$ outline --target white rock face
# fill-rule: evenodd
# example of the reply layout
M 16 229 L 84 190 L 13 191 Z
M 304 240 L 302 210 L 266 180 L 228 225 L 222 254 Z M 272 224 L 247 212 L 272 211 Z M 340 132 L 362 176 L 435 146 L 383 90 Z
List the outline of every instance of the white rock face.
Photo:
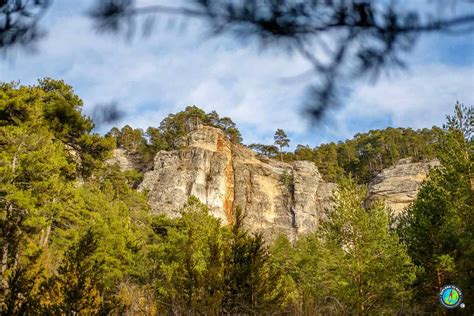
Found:
M 107 162 L 107 164 L 114 165 L 114 164 L 118 164 L 121 170 L 125 171 L 126 170 L 136 169 L 136 167 L 131 158 L 128 156 L 127 151 L 121 148 L 117 148 L 112 151 L 112 156 Z
M 224 224 L 233 222 L 236 207 L 241 207 L 246 215 L 245 224 L 251 231 L 262 231 L 268 240 L 280 234 L 285 234 L 293 240 L 298 236 L 315 230 L 326 208 L 330 206 L 330 199 L 335 185 L 323 181 L 314 163 L 301 161 L 288 164 L 268 159 L 264 161 L 260 160 L 254 152 L 240 145 L 231 144 L 220 129 L 205 126 L 201 126 L 188 136 L 187 143 L 183 149 L 167 152 L 162 150 L 155 157 L 153 170 L 145 173 L 140 189 L 148 191 L 149 204 L 153 212 L 177 216 L 177 211 L 185 202 L 190 195 L 194 195 L 209 206 L 211 213 L 222 220 Z
M 335 183 L 328 183 L 324 182 L 320 175 L 318 170 L 314 163 L 306 161 L 297 161 L 293 163 L 294 185 L 294 211 L 296 215 L 296 224 L 298 227 L 298 232 L 305 234 L 315 230 L 321 218 L 325 217 L 325 210 L 330 207 L 332 194 L 336 187 Z
M 374 179 L 369 186 L 369 200 L 382 199 L 384 200 L 388 207 L 392 209 L 395 215 L 399 215 L 415 200 L 421 184 L 428 174 L 430 168 L 439 165 L 439 162 L 435 161 L 427 162 L 418 162 L 412 163 L 410 158 L 406 159 L 401 159 L 398 163 L 391 167 L 384 170 L 378 175 Z
M 267 240 L 271 240 L 279 234 L 285 234 L 292 240 L 303 234 L 316 230 L 327 209 L 331 207 L 332 195 L 337 186 L 333 183 L 327 183 L 321 177 L 316 166 L 312 162 L 298 161 L 289 164 L 266 158 L 259 157 L 255 152 L 243 146 L 232 144 L 220 129 L 206 126 L 198 126 L 183 142 L 183 149 L 171 151 L 161 151 L 155 156 L 153 168 L 144 174 L 144 179 L 138 189 L 148 191 L 148 200 L 151 210 L 155 213 L 162 213 L 173 217 L 178 215 L 178 211 L 190 196 L 194 195 L 202 202 L 208 205 L 211 213 L 225 224 L 233 222 L 236 207 L 241 207 L 246 216 L 244 222 L 248 230 L 263 232 Z M 382 171 L 369 185 L 368 202 L 381 198 L 397 214 L 403 212 L 415 199 L 421 183 L 426 177 L 430 167 L 437 165 L 437 162 L 423 162 L 411 163 L 409 159 L 403 159 L 393 166 Z M 117 149 L 109 163 L 118 163 L 123 170 L 136 167 L 123 149 Z

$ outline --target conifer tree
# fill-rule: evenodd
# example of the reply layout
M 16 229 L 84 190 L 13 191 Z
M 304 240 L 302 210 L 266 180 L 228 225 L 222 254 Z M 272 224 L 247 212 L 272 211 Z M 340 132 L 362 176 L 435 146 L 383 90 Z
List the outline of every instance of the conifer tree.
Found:
M 243 222 L 245 217 L 241 208 L 237 207 L 235 211 L 235 216 L 228 242 L 228 250 L 226 255 L 224 276 L 225 292 L 222 303 L 222 314 L 233 314 L 237 313 L 254 314 L 271 313 L 271 311 L 277 310 L 284 294 L 284 289 L 278 286 L 281 276 L 278 270 L 271 270 L 270 254 L 267 246 L 261 233 L 256 233 L 252 235 L 244 229 Z
M 80 239 L 67 250 L 63 263 L 59 268 L 57 277 L 53 279 L 54 292 L 59 300 L 58 304 L 55 308 L 57 312 L 70 314 L 74 315 L 79 314 L 98 314 L 103 303 L 103 298 L 101 294 L 101 289 L 103 261 L 95 256 L 98 246 L 98 241 L 97 237 L 93 231 L 89 229 L 80 237 Z
M 285 130 L 279 129 L 277 129 L 275 133 L 274 138 L 275 144 L 279 147 L 280 151 L 280 156 L 282 162 L 283 160 L 283 147 L 289 147 L 289 144 L 290 140 L 284 131 Z
M 222 230 L 220 221 L 209 214 L 207 206 L 203 204 L 195 197 L 190 197 L 186 203 L 179 211 L 181 216 L 175 219 L 171 219 L 161 216 L 155 218 L 152 225 L 156 235 L 157 241 L 161 246 L 152 254 L 157 261 L 154 269 L 156 277 L 155 282 L 155 290 L 159 304 L 159 311 L 183 314 L 217 314 L 222 296 L 223 281 L 222 277 L 223 269 L 223 255 L 224 255 Z
M 312 297 L 313 308 L 309 309 L 313 313 L 335 313 L 363 315 L 369 313 L 380 314 L 402 312 L 406 307 L 402 302 L 408 302 L 410 295 L 408 287 L 414 280 L 416 270 L 404 246 L 400 243 L 397 234 L 389 229 L 389 213 L 382 203 L 375 203 L 368 210 L 364 209 L 363 204 L 366 194 L 365 188 L 360 189 L 353 180 L 348 179 L 340 181 L 335 198 L 335 206 L 328 214 L 315 235 L 307 237 L 307 241 L 301 243 L 301 251 L 312 249 L 308 254 L 300 253 L 302 274 L 300 281 L 306 297 Z
M 466 296 L 465 300 L 472 298 L 473 289 L 472 284 L 474 268 L 473 264 L 474 260 L 473 232 L 474 194 L 472 185 L 474 177 L 474 159 L 473 155 L 474 144 L 472 140 L 472 126 L 469 122 L 472 118 L 473 108 L 463 108 L 457 103 L 454 116 L 449 116 L 444 130 L 438 130 L 437 156 L 441 165 L 431 170 L 427 180 L 423 184 L 414 203 L 402 217 L 400 225 L 398 229 L 402 239 L 408 246 L 409 253 L 416 264 L 423 268 L 423 272 L 418 276 L 416 286 L 418 308 L 433 312 L 440 309 L 436 296 L 442 286 L 448 283 L 454 283 L 461 287 Z

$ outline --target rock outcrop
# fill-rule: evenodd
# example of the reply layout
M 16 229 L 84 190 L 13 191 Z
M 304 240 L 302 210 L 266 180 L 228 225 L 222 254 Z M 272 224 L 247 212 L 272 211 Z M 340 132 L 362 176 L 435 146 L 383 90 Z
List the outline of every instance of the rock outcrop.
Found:
M 269 240 L 281 233 L 294 240 L 299 235 L 315 230 L 326 208 L 330 206 L 331 195 L 335 185 L 323 181 L 315 165 L 311 162 L 299 161 L 291 164 L 260 158 L 257 154 L 243 146 L 232 144 L 220 129 L 200 125 L 196 130 L 190 133 L 183 148 L 175 151 L 161 151 L 155 156 L 153 169 L 145 173 L 140 189 L 148 191 L 149 204 L 153 212 L 177 216 L 177 211 L 192 194 L 209 206 L 210 212 L 225 223 L 233 222 L 235 207 L 241 207 L 246 215 L 245 224 L 251 231 L 261 231 Z
M 127 153 L 127 151 L 121 148 L 115 148 L 112 153 L 112 157 L 106 163 L 112 165 L 116 164 L 119 166 L 122 171 L 134 169 L 138 169 L 137 165 L 133 162 L 133 160 Z
M 395 215 L 399 215 L 415 200 L 421 184 L 426 177 L 430 168 L 440 164 L 436 161 L 424 162 L 411 162 L 410 158 L 402 159 L 396 164 L 384 170 L 376 176 L 369 186 L 369 202 L 378 199 L 383 199 L 387 205 L 392 209 Z
M 336 187 L 335 183 L 327 183 L 321 177 L 314 163 L 306 161 L 297 161 L 290 164 L 262 157 L 246 147 L 231 143 L 220 129 L 199 125 L 182 140 L 182 149 L 171 151 L 159 151 L 155 157 L 152 169 L 144 173 L 144 178 L 138 189 L 148 191 L 148 200 L 151 210 L 155 213 L 163 213 L 173 217 L 179 215 L 178 211 L 192 194 L 208 206 L 211 213 L 225 224 L 233 222 L 236 207 L 241 207 L 246 215 L 244 223 L 252 231 L 261 231 L 269 241 L 279 234 L 286 234 L 291 240 L 295 240 L 298 236 L 315 230 L 331 204 L 332 194 Z M 403 212 L 416 197 L 421 183 L 426 177 L 430 167 L 438 162 L 420 162 L 412 163 L 410 159 L 402 159 L 395 165 L 382 171 L 369 185 L 368 202 L 382 198 L 397 215 Z M 110 163 L 116 163 L 124 170 L 138 167 L 123 149 L 116 149 Z

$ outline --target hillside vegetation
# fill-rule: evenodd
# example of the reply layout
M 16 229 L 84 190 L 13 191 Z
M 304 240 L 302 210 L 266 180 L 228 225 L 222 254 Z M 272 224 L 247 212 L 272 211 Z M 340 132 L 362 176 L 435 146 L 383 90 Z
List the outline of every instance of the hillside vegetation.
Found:
M 289 141 L 286 137 L 286 145 L 279 148 L 277 138 L 275 144 L 250 144 L 248 147 L 269 158 L 280 159 L 280 151 L 284 161 L 306 160 L 314 162 L 325 180 L 331 182 L 335 182 L 350 174 L 358 178 L 360 183 L 366 183 L 382 170 L 392 165 L 402 158 L 412 158 L 413 161 L 430 160 L 435 157 L 435 145 L 441 129 L 437 127 L 429 129 L 414 130 L 410 128 L 389 128 L 382 130 L 372 130 L 366 133 L 356 134 L 353 139 L 342 142 L 325 144 L 312 148 L 306 145 L 297 145 L 294 152 L 283 152 L 282 148 L 288 146 Z M 160 150 L 178 150 L 183 143 L 183 138 L 194 128 L 199 124 L 221 128 L 233 143 L 242 143 L 242 137 L 234 122 L 228 117 L 221 117 L 214 111 L 207 114 L 201 109 L 195 106 L 189 106 L 183 111 L 170 115 L 163 120 L 158 127 L 150 127 L 145 130 L 139 128 L 135 129 L 127 125 L 120 129 L 115 127 L 106 135 L 115 139 L 116 146 L 125 149 L 138 165 L 145 166 L 151 162 L 156 153 Z M 277 131 L 287 137 L 283 130 L 279 129 Z
M 281 153 L 286 141 L 284 133 L 279 132 L 279 149 L 264 153 L 277 159 L 314 161 L 326 179 L 338 181 L 339 188 L 334 197 L 334 206 L 318 230 L 292 244 L 283 235 L 271 244 L 266 243 L 261 234 L 248 233 L 244 227 L 245 216 L 237 206 L 233 225 L 226 226 L 209 214 L 208 207 L 192 196 L 182 207 L 178 218 L 150 214 L 145 195 L 132 188 L 141 175 L 133 169 L 125 172 L 105 163 L 116 146 L 123 148 L 145 169 L 157 151 L 177 149 L 183 146 L 182 139 L 197 123 L 220 127 L 231 141 L 241 144 L 242 138 L 234 122 L 213 112 L 207 114 L 195 106 L 163 119 L 159 127 L 150 127 L 145 131 L 128 126 L 113 129 L 105 136 L 93 134 L 93 122 L 82 114 L 82 102 L 70 86 L 59 80 L 43 79 L 35 86 L 0 83 L 0 239 L 1 257 L 0 313 L 6 315 L 155 315 L 286 314 L 290 315 L 393 314 L 442 313 L 437 297 L 440 286 L 451 282 L 462 288 L 466 302 L 473 302 L 474 241 L 473 144 L 473 108 L 457 104 L 445 127 L 420 130 L 393 128 L 356 135 L 352 140 L 313 148 L 298 146 L 294 153 Z M 395 226 L 383 202 L 372 203 L 369 209 L 362 207 L 366 195 L 364 183 L 376 173 L 404 157 L 411 157 L 416 160 L 437 158 L 441 165 L 431 171 L 416 200 Z M 465 311 L 472 314 L 472 306 L 467 305 Z

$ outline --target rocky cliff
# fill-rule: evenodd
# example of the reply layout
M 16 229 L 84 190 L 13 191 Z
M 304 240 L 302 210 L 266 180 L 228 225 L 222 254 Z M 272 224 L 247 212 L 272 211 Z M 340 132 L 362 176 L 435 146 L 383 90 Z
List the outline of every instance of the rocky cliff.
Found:
M 132 158 L 128 155 L 127 151 L 121 148 L 115 148 L 113 152 L 111 159 L 108 160 L 107 163 L 112 165 L 113 164 L 117 164 L 123 172 L 124 171 L 134 169 L 138 169 L 136 163 L 134 163 Z
M 392 209 L 395 215 L 399 215 L 401 213 L 415 200 L 421 184 L 428 174 L 430 168 L 440 164 L 436 161 L 426 162 L 411 162 L 410 158 L 402 159 L 396 164 L 391 167 L 384 170 L 374 178 L 374 179 L 369 185 L 369 201 L 377 199 L 383 199 L 387 205 Z
M 139 189 L 148 191 L 149 205 L 154 213 L 164 213 L 170 216 L 178 216 L 178 210 L 186 201 L 189 196 L 193 195 L 209 206 L 210 212 L 224 223 L 232 223 L 236 207 L 241 207 L 246 215 L 245 224 L 251 231 L 262 231 L 269 240 L 281 233 L 285 234 L 293 241 L 298 235 L 307 233 L 316 229 L 327 208 L 331 206 L 331 197 L 336 184 L 324 182 L 313 162 L 297 161 L 289 164 L 262 157 L 246 147 L 231 143 L 220 129 L 206 126 L 199 126 L 184 139 L 181 150 L 161 151 L 155 156 L 152 170 L 146 172 Z M 408 159 L 404 159 L 380 173 L 369 185 L 369 202 L 381 198 L 399 215 L 416 197 L 420 184 L 425 179 L 430 166 L 437 164 L 422 162 L 413 163 Z M 123 150 L 117 149 L 110 163 L 118 163 L 122 169 L 131 169 L 134 165 Z
M 208 206 L 213 215 L 221 219 L 225 223 L 233 222 L 235 207 L 241 207 L 246 215 L 245 225 L 253 231 L 263 231 L 267 238 L 283 233 L 294 239 L 297 235 L 314 230 L 324 213 L 324 209 L 330 205 L 330 198 L 335 185 L 323 181 L 315 165 L 310 162 L 300 161 L 289 164 L 267 159 L 259 158 L 257 154 L 243 146 L 232 144 L 220 129 L 206 126 L 200 126 L 188 136 L 183 149 L 172 151 L 161 151 L 155 157 L 153 170 L 145 173 L 140 189 L 148 191 L 149 203 L 153 212 L 176 216 L 178 210 L 190 195 L 194 195 Z

